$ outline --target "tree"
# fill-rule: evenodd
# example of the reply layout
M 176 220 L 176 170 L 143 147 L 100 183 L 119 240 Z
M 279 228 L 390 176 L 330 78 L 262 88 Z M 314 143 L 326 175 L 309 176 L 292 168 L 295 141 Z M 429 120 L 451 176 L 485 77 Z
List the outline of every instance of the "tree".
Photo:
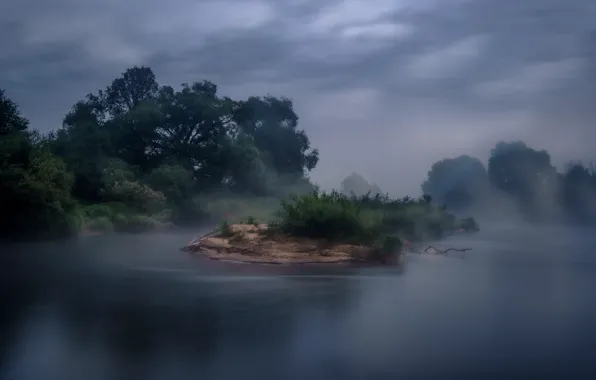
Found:
M 230 130 L 232 121 L 231 112 L 232 103 L 226 98 L 217 97 L 217 87 L 210 82 L 195 82 L 191 85 L 183 84 L 181 91 L 175 91 L 171 86 L 165 86 L 160 89 L 159 102 L 163 116 L 163 121 L 157 128 L 156 152 L 164 157 L 176 156 L 183 166 L 194 172 L 195 178 L 202 187 L 211 187 L 220 184 L 226 175 L 230 148 Z
M 65 161 L 69 168 L 74 174 L 75 179 L 73 191 L 74 196 L 84 201 L 95 202 L 101 199 L 99 192 L 101 185 L 101 170 L 100 163 L 107 158 L 115 155 L 110 134 L 101 121 L 96 106 L 86 100 L 76 103 L 64 119 L 62 128 L 48 136 L 51 150 Z
M 381 189 L 375 184 L 370 183 L 363 177 L 359 174 L 353 173 L 346 177 L 341 183 L 341 193 L 348 195 L 362 196 L 368 194 L 372 196 L 381 195 Z
M 50 152 L 38 146 L 37 134 L 28 129 L 29 121 L 22 117 L 17 106 L 4 95 L 4 91 L 0 90 L 0 161 L 0 232 L 0 238 L 30 238 L 68 236 L 72 231 L 68 213 L 74 206 L 70 195 L 72 186 L 72 174 L 68 172 L 65 163 Z
M 595 180 L 596 176 L 593 171 L 587 168 L 580 162 L 573 162 L 568 164 L 565 172 L 561 177 L 561 201 L 569 216 L 575 221 L 583 223 L 591 223 L 596 222 L 596 185 Z
M 255 145 L 264 155 L 264 160 L 266 164 L 280 174 L 303 174 L 315 168 L 319 159 L 318 149 L 311 149 L 309 138 L 303 130 L 298 129 L 298 117 L 294 110 L 292 100 L 285 98 L 278 98 L 271 96 L 251 97 L 246 101 L 240 102 L 234 113 L 234 120 L 242 131 L 254 138 Z
M 509 194 L 526 199 L 532 196 L 541 184 L 542 185 L 556 173 L 556 169 L 551 165 L 549 153 L 544 150 L 538 151 L 529 147 L 523 142 L 518 141 L 509 143 L 503 142 L 499 142 L 491 152 L 488 168 L 489 177 L 492 184 L 499 189 Z
M 135 66 L 128 69 L 117 78 L 103 91 L 99 91 L 98 95 L 92 98 L 99 104 L 103 111 L 113 118 L 124 115 L 138 107 L 141 103 L 155 99 L 159 89 L 159 85 L 153 72 L 150 68 L 142 66 Z
M 499 142 L 492 151 L 489 159 L 488 172 L 491 184 L 496 188 L 511 196 L 517 201 L 525 215 L 537 218 L 539 213 L 547 212 L 546 208 L 551 206 L 557 190 L 557 175 L 556 168 L 551 164 L 549 152 L 543 150 L 539 151 L 531 148 L 521 141 L 513 142 Z
M 15 103 L 5 95 L 5 91 L 0 88 L 0 135 L 5 135 L 14 132 L 21 132 L 26 131 L 29 125 L 29 121 L 21 115 L 20 111 Z
M 150 187 L 163 193 L 167 198 L 169 200 L 177 206 L 182 204 L 193 195 L 194 187 L 194 181 L 192 172 L 187 170 L 181 166 L 176 164 L 167 164 L 167 163 L 158 167 L 149 173 L 146 180 Z
M 457 157 L 441 160 L 433 164 L 428 174 L 427 180 L 421 185 L 423 193 L 431 195 L 436 202 L 445 204 L 449 209 L 458 210 L 463 210 L 471 207 L 475 200 L 482 196 L 486 190 L 488 179 L 486 168 L 479 159 L 466 155 L 462 155 Z
M 195 222 L 205 214 L 196 193 L 213 193 L 222 190 L 249 195 L 264 195 L 282 198 L 293 192 L 302 192 L 314 189 L 307 175 L 318 163 L 318 151 L 312 148 L 305 132 L 298 128 L 298 118 L 289 99 L 270 96 L 254 97 L 239 101 L 218 95 L 218 87 L 210 81 L 198 81 L 191 84 L 182 84 L 177 90 L 170 86 L 160 86 L 151 68 L 135 66 L 126 70 L 104 88 L 89 94 L 75 104 L 65 116 L 61 128 L 44 136 L 28 128 L 28 120 L 21 115 L 17 105 L 0 91 L 0 174 L 3 209 L 13 210 L 0 218 L 5 231 L 20 231 L 23 235 L 66 236 L 75 218 L 80 222 L 85 218 L 104 218 L 99 224 L 106 226 L 111 222 L 123 227 L 129 220 L 144 224 L 152 224 L 147 218 L 155 216 L 159 223 L 169 220 Z

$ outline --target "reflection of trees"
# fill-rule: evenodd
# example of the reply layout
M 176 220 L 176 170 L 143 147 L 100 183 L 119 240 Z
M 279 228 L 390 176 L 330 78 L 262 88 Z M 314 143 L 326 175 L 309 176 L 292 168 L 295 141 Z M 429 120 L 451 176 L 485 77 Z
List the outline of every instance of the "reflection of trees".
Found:
M 110 353 L 129 362 L 142 362 L 148 360 L 158 351 L 165 350 L 182 351 L 204 359 L 215 354 L 220 345 L 230 345 L 239 350 L 250 350 L 254 347 L 276 345 L 288 339 L 291 327 L 300 313 L 312 308 L 325 308 L 331 311 L 345 308 L 349 297 L 348 282 L 335 279 L 323 280 L 328 284 L 301 284 L 296 280 L 287 281 L 285 285 L 275 289 L 266 289 L 266 283 L 261 285 L 262 290 L 247 291 L 242 283 L 225 282 L 201 283 L 178 282 L 166 279 L 125 277 L 99 280 L 86 279 L 87 286 L 69 286 L 64 295 L 63 310 L 74 340 L 101 339 Z M 278 286 L 277 281 L 272 281 L 272 286 Z
M 329 319 L 346 311 L 359 282 L 347 279 L 333 278 L 333 274 L 347 274 L 351 271 L 305 268 L 255 273 L 266 277 L 262 280 L 220 281 L 206 282 L 192 276 L 132 272 L 127 270 L 106 269 L 98 264 L 86 265 L 64 258 L 75 251 L 79 258 L 83 253 L 80 245 L 57 244 L 51 248 L 28 247 L 37 253 L 33 255 L 10 255 L 16 259 L 10 261 L 6 255 L 0 267 L 0 305 L 3 311 L 0 315 L 0 355 L 5 356 L 6 350 L 15 345 L 17 337 L 9 332 L 18 333 L 21 323 L 35 304 L 52 303 L 60 314 L 67 336 L 61 336 L 70 347 L 87 347 L 106 352 L 115 366 L 152 367 L 164 353 L 199 363 L 215 363 L 214 356 L 227 359 L 231 352 L 251 352 L 286 346 L 291 340 L 299 318 L 313 311 L 324 311 Z M 47 259 L 41 260 L 40 250 Z M 272 278 L 281 274 L 285 279 Z M 313 273 L 320 276 L 303 277 Z

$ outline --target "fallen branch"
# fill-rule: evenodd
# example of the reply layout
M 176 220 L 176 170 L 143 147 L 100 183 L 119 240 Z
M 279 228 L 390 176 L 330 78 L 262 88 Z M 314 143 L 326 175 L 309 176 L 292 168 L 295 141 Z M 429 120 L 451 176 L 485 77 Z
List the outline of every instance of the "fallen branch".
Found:
M 428 251 L 428 250 L 432 249 L 437 252 L 445 255 L 450 251 L 461 252 L 465 252 L 471 250 L 471 248 L 465 248 L 461 249 L 455 248 L 449 248 L 446 250 L 441 250 L 431 245 L 432 246 L 428 246 L 424 251 L 426 254 Z

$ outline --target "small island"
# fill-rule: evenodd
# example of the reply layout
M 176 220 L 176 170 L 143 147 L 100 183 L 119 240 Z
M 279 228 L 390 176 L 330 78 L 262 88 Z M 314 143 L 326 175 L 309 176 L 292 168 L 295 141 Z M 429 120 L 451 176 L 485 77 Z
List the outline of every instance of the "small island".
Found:
M 309 194 L 293 197 L 288 201 L 283 201 L 275 219 L 267 223 L 260 223 L 253 218 L 248 218 L 240 223 L 223 222 L 220 226 L 208 234 L 192 241 L 183 250 L 216 260 L 256 264 L 346 264 L 355 263 L 401 265 L 404 261 L 404 254 L 409 243 L 440 239 L 447 235 L 460 232 L 474 232 L 478 230 L 476 222 L 471 218 L 458 220 L 455 216 L 432 204 L 430 197 L 394 199 L 382 195 L 349 196 L 335 192 L 327 193 L 315 191 Z

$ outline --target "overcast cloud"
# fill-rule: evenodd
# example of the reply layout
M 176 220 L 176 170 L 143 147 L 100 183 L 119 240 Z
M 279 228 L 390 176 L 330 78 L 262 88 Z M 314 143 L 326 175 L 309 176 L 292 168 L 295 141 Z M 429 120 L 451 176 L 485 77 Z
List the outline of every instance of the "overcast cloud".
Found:
M 596 137 L 595 114 L 596 2 L 589 0 L 169 0 L 85 1 L 81 0 L 7 0 L 0 5 L 0 88 L 5 88 L 38 130 L 57 129 L 68 108 L 87 93 L 104 86 L 131 65 L 151 65 L 163 85 L 207 79 L 219 85 L 222 93 L 235 97 L 270 94 L 292 97 L 303 127 L 322 156 L 312 178 L 325 187 L 337 186 L 343 178 L 355 170 L 393 194 L 419 194 L 419 185 L 433 161 L 465 153 L 487 160 L 489 150 L 499 139 L 522 139 L 535 147 L 548 149 L 557 165 L 573 158 L 593 160 Z

